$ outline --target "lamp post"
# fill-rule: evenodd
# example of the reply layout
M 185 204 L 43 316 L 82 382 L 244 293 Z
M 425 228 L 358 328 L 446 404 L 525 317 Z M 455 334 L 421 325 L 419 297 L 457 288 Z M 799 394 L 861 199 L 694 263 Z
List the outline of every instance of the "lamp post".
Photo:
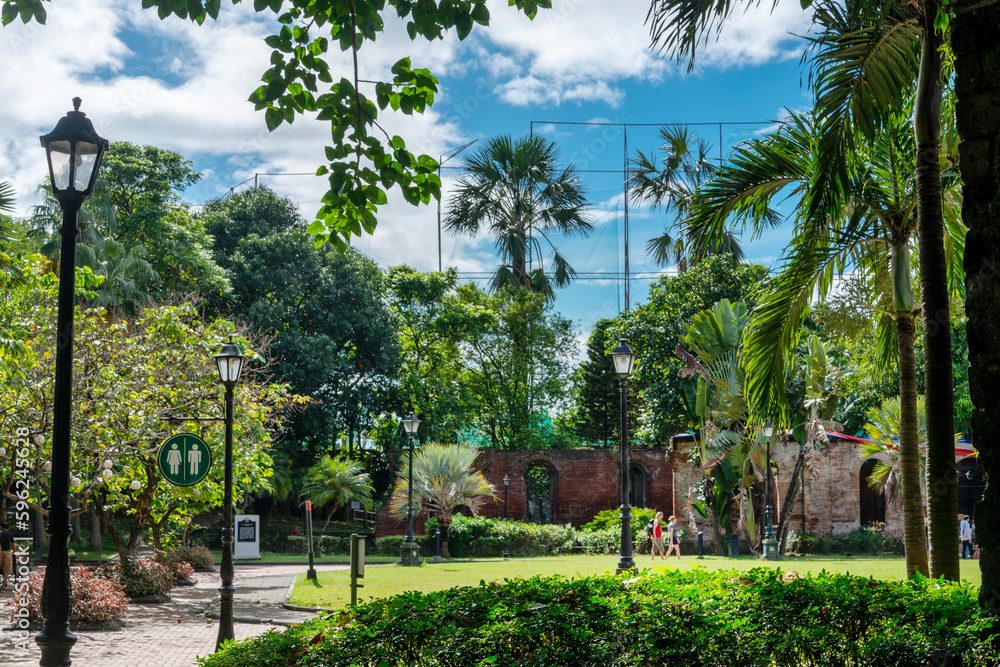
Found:
M 78 212 L 91 195 L 102 158 L 109 142 L 97 134 L 90 120 L 79 110 L 81 98 L 73 98 L 74 109 L 61 118 L 52 132 L 40 137 L 41 145 L 45 148 L 53 194 L 63 210 L 63 221 L 59 232 L 61 239 L 57 319 L 57 331 L 52 440 L 52 467 L 49 491 L 49 513 L 46 531 L 49 538 L 48 565 L 42 589 L 41 604 L 43 630 L 34 638 L 41 650 L 40 666 L 71 665 L 70 651 L 77 638 L 69 629 L 69 618 L 72 600 L 69 566 L 68 542 L 72 532 L 69 501 L 70 473 L 75 265 Z
M 766 528 L 763 543 L 764 559 L 769 560 L 780 560 L 777 541 L 775 537 L 773 523 L 773 513 L 771 499 L 771 443 L 773 435 L 773 430 L 769 426 L 766 431 L 767 441 L 766 450 L 765 493 L 766 497 L 765 512 L 765 516 Z
M 234 581 L 233 547 L 233 497 L 232 493 L 233 461 L 234 389 L 239 380 L 245 359 L 239 346 L 231 340 L 224 343 L 219 354 L 214 356 L 218 369 L 220 380 L 225 388 L 225 450 L 224 473 L 224 519 L 222 540 L 223 552 L 220 573 L 221 578 L 220 595 L 220 619 L 216 650 L 226 641 L 234 639 L 233 614 L 233 603 L 235 591 Z
M 508 475 L 505 474 L 503 479 L 504 487 L 504 508 L 503 517 L 505 521 L 508 517 L 507 516 L 507 510 L 508 506 L 507 502 L 508 496 L 508 489 L 510 481 L 511 481 Z
M 438 172 L 439 183 L 441 178 L 441 167 L 449 160 L 476 143 L 479 139 L 475 139 L 452 151 L 446 156 L 442 155 L 439 161 Z M 437 220 L 438 246 L 439 272 L 443 271 L 442 259 L 441 224 L 441 198 L 439 196 L 437 206 Z
M 413 495 L 412 491 L 413 481 L 413 440 L 419 426 L 420 421 L 411 410 L 402 421 L 405 430 L 409 437 L 409 460 L 407 518 L 407 532 L 405 541 L 401 546 L 401 552 L 399 564 L 406 566 L 420 565 L 419 548 L 415 541 L 413 533 Z
M 633 369 L 637 357 L 624 339 L 620 339 L 618 346 L 611 352 L 616 374 L 620 377 L 621 407 L 621 536 L 620 558 L 617 569 L 618 574 L 635 569 L 633 554 L 631 534 L 631 514 L 629 480 L 629 462 L 627 424 L 627 380 Z

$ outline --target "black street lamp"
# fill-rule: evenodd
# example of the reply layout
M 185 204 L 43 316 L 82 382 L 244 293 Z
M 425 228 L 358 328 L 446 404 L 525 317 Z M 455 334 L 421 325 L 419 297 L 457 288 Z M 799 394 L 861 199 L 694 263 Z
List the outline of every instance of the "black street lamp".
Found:
M 411 410 L 402 421 L 405 430 L 409 437 L 409 484 L 407 510 L 407 532 L 405 541 L 401 546 L 400 565 L 408 566 L 421 564 L 419 557 L 419 547 L 415 541 L 413 533 L 413 502 L 412 498 L 413 474 L 413 440 L 419 427 L 420 421 Z
M 216 647 L 217 651 L 225 641 L 234 639 L 233 601 L 235 592 L 234 579 L 233 546 L 234 541 L 233 526 L 233 497 L 232 493 L 233 461 L 234 389 L 239 380 L 244 365 L 245 357 L 237 344 L 233 342 L 230 335 L 230 340 L 224 343 L 219 354 L 214 356 L 218 369 L 220 380 L 226 389 L 225 398 L 226 413 L 225 420 L 224 502 L 224 520 L 222 540 L 223 552 L 220 574 L 221 578 L 220 595 L 220 621 Z
M 780 556 L 777 541 L 774 533 L 772 504 L 771 499 L 771 442 L 773 434 L 773 430 L 768 426 L 766 432 L 767 439 L 766 452 L 765 493 L 766 497 L 765 512 L 765 516 L 766 528 L 763 543 L 764 559 L 769 560 L 780 560 Z
M 507 503 L 508 493 L 508 489 L 510 480 L 509 476 L 505 475 L 503 479 L 504 487 L 504 506 L 503 519 L 506 520 L 507 518 L 507 509 L 508 505 Z
M 620 338 L 619 344 L 611 353 L 616 373 L 620 378 L 621 404 L 621 519 L 621 537 L 620 558 L 617 570 L 618 574 L 635 569 L 633 554 L 631 534 L 631 507 L 629 503 L 630 494 L 629 483 L 629 463 L 627 424 L 627 380 L 634 367 L 636 356 L 625 340 Z
M 39 138 L 46 152 L 53 194 L 63 210 L 63 221 L 59 232 L 61 240 L 52 442 L 52 468 L 49 487 L 49 513 L 46 531 L 49 538 L 48 564 L 42 589 L 41 606 L 43 629 L 34 639 L 41 649 L 40 666 L 71 665 L 70 651 L 77 638 L 68 628 L 72 599 L 69 565 L 68 543 L 72 532 L 70 520 L 70 473 L 75 265 L 78 214 L 82 205 L 91 195 L 103 155 L 109 142 L 97 134 L 90 120 L 79 110 L 81 98 L 73 98 L 74 109 L 61 118 L 52 132 Z

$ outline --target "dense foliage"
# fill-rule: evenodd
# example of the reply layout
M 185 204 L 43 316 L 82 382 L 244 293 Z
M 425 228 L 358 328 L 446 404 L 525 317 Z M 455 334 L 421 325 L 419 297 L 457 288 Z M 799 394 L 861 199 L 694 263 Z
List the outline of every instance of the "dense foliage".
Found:
M 574 544 L 576 533 L 571 527 L 551 524 L 544 525 L 508 520 L 498 520 L 479 517 L 468 518 L 458 514 L 451 523 L 449 544 L 452 557 L 497 557 L 506 549 L 513 556 L 551 555 Z
M 354 610 L 232 644 L 199 662 L 205 667 L 231 667 L 267 664 L 276 666 L 421 665 L 457 667 L 485 665 L 592 666 L 622 667 L 636 665 L 772 666 L 915 667 L 929 664 L 988 665 L 998 658 L 997 649 L 978 637 L 983 626 L 972 588 L 918 578 L 908 582 L 888 582 L 845 575 L 800 576 L 763 567 L 748 572 L 662 569 L 633 580 L 604 576 L 569 580 L 560 577 L 494 582 L 427 594 L 412 592 L 360 605 Z
M 126 612 L 128 598 L 121 584 L 116 581 L 98 576 L 86 568 L 71 568 L 70 577 L 73 595 L 72 605 L 69 619 L 70 623 L 90 625 L 103 624 L 123 618 Z M 41 624 L 41 597 L 45 568 L 43 567 L 29 577 L 26 595 L 29 623 Z

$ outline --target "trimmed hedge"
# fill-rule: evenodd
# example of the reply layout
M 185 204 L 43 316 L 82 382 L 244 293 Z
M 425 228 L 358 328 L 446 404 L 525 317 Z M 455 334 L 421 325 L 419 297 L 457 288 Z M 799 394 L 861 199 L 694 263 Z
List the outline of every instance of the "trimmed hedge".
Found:
M 904 543 L 902 539 L 885 535 L 879 530 L 870 528 L 861 528 L 846 535 L 821 538 L 809 533 L 797 533 L 790 541 L 791 551 L 798 554 L 868 554 L 872 555 L 887 554 L 901 555 L 905 554 Z
M 985 638 L 975 591 L 969 586 L 922 579 L 900 582 L 830 574 L 806 578 L 768 568 L 713 572 L 699 568 L 681 571 L 661 569 L 632 581 L 608 575 L 570 580 L 560 577 L 495 582 L 431 593 L 412 592 L 372 602 L 298 626 L 233 643 L 197 662 L 204 667 L 292 667 L 405 666 L 478 667 L 491 665 L 582 666 L 684 665 L 712 667 L 799 667 L 812 666 L 869 667 L 982 666 L 996 664 L 1000 651 Z
M 570 525 L 539 524 L 527 523 L 519 521 L 490 519 L 483 517 L 467 517 L 457 514 L 451 523 L 448 546 L 452 557 L 498 557 L 506 547 L 512 556 L 554 555 L 558 550 L 573 546 L 577 533 Z M 433 527 L 427 538 L 433 541 Z

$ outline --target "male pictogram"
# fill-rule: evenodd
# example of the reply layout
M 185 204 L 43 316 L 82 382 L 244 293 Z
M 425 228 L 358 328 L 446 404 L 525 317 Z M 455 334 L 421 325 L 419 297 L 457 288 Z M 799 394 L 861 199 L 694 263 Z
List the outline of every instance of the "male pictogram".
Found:
M 173 443 L 167 457 L 167 462 L 170 468 L 170 474 L 175 475 L 181 471 L 179 469 L 182 464 L 183 460 L 181 452 L 178 449 L 177 443 Z
M 197 444 L 193 444 L 187 455 L 189 466 L 189 473 L 193 476 L 197 476 L 200 466 L 202 458 L 202 453 Z

